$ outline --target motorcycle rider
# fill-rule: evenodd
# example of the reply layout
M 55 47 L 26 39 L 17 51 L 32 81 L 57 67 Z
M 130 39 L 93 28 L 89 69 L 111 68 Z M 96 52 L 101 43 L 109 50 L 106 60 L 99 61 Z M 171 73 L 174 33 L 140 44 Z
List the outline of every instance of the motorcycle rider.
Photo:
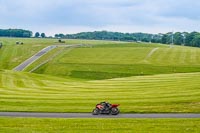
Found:
M 101 105 L 105 108 L 102 110 L 107 110 L 111 108 L 111 104 L 105 101 L 100 103 L 102 104 Z
M 100 104 L 96 104 L 95 110 L 94 108 L 92 112 L 93 115 L 104 114 L 110 114 L 115 115 L 119 114 L 119 109 L 117 107 L 120 105 L 118 104 L 111 104 L 105 101 L 103 102 L 98 103 Z

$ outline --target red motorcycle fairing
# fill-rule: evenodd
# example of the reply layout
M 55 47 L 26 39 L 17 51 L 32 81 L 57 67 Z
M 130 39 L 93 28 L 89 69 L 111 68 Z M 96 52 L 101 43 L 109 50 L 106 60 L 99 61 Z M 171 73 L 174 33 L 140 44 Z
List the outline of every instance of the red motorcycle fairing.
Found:
M 111 104 L 112 108 L 118 107 L 120 104 Z
M 95 106 L 99 109 L 103 109 L 105 107 L 100 104 L 98 104 Z

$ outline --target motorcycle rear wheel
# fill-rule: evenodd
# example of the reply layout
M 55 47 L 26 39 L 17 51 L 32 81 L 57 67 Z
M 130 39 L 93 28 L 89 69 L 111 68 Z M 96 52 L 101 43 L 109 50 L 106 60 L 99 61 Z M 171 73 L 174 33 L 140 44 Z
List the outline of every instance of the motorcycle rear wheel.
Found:
M 95 108 L 92 112 L 93 115 L 98 115 L 100 112 L 98 108 Z

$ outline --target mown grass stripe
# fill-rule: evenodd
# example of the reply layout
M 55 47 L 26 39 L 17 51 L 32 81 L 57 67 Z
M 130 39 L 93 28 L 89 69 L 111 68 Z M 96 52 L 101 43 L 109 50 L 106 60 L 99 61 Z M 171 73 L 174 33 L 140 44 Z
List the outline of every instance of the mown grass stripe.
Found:
M 97 81 L 70 81 L 63 79 L 58 78 L 32 74 L 26 73 L 18 73 L 7 71 L 4 73 L 0 72 L 3 77 L 3 82 L 7 81 L 8 76 L 11 80 L 9 82 L 13 83 L 13 79 L 17 78 L 19 80 L 25 82 L 26 80 L 29 82 L 33 82 L 40 86 L 40 82 L 44 83 L 42 87 L 36 88 L 31 85 L 33 84 L 26 84 L 24 88 L 16 84 L 12 85 L 8 84 L 4 84 L 5 88 L 0 87 L 0 101 L 1 111 L 39 111 L 62 112 L 90 112 L 93 107 L 97 102 L 107 100 L 113 103 L 120 103 L 122 112 L 199 112 L 199 104 L 200 90 L 198 82 L 196 82 L 200 80 L 200 73 L 180 74 L 173 74 L 161 75 L 123 78 Z M 14 89 L 9 87 L 14 86 Z M 179 87 L 181 83 L 183 86 Z

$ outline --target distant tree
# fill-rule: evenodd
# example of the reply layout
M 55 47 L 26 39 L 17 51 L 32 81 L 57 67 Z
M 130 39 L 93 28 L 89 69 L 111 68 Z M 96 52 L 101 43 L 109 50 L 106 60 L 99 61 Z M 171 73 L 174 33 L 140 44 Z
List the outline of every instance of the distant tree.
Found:
M 194 39 L 192 41 L 192 46 L 196 47 L 200 47 L 200 33 L 197 33 L 194 37 Z
M 44 38 L 46 37 L 45 33 L 41 33 L 41 37 Z
M 149 39 L 147 38 L 142 38 L 142 40 L 140 41 L 145 42 L 149 42 Z
M 37 39 L 40 35 L 40 33 L 38 32 L 37 33 L 36 31 L 35 36 Z
M 63 34 L 59 34 L 60 39 L 61 38 L 64 38 L 65 35 Z
M 58 34 L 55 34 L 54 37 L 57 38 L 58 38 Z
M 1 41 L 0 44 L 0 49 L 1 49 L 3 45 Z
M 56 39 L 57 38 L 65 38 L 65 35 L 60 33 L 61 34 L 56 34 L 54 35 Z
M 31 37 L 32 36 L 32 32 L 24 32 L 23 35 L 23 37 Z
M 180 32 L 176 32 L 174 35 L 174 43 L 178 45 L 181 45 L 183 42 L 183 37 L 181 33 Z
M 162 36 L 161 43 L 166 44 L 167 44 L 167 40 L 168 36 L 169 35 L 165 34 Z
M 198 33 L 196 32 L 192 32 L 186 35 L 186 39 L 185 42 L 186 40 L 186 45 L 189 46 L 193 46 L 193 41 L 195 37 Z

